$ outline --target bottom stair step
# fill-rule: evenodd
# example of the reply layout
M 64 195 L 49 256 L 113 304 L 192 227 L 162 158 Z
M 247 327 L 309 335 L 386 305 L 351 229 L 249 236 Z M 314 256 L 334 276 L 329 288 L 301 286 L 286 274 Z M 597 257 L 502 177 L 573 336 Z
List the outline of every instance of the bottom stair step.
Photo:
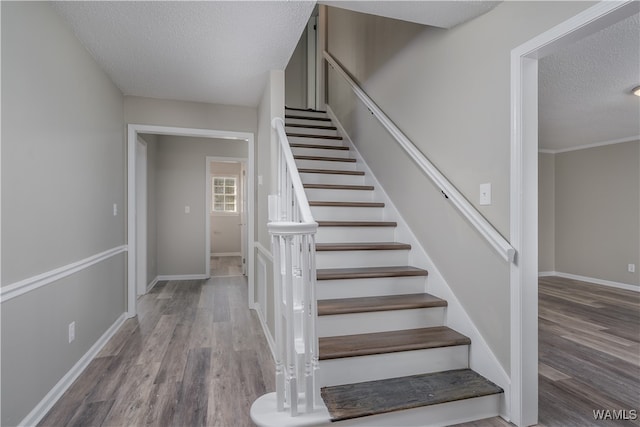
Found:
M 321 388 L 321 395 L 329 411 L 332 421 L 337 421 L 433 405 L 502 393 L 503 389 L 470 369 L 455 370 L 350 384 Z

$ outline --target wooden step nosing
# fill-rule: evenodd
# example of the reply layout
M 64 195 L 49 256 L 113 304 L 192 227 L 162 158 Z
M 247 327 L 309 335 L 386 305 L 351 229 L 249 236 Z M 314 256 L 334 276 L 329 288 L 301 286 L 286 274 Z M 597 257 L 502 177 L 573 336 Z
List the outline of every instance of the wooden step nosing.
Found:
M 344 170 L 324 169 L 302 168 L 298 168 L 298 172 L 301 173 L 327 174 L 347 175 L 364 176 L 366 172 L 362 171 Z
M 290 133 L 286 133 L 287 137 L 296 138 L 301 138 L 322 139 L 343 140 L 343 137 L 341 136 L 326 135 L 308 134 Z
M 312 144 L 294 143 L 290 143 L 290 147 L 294 148 L 311 149 L 328 150 L 349 151 L 350 149 L 349 147 L 345 146 L 323 145 L 321 144 Z
M 427 276 L 428 272 L 425 270 L 416 268 L 410 269 L 399 267 L 363 267 L 365 268 L 345 269 L 316 269 L 317 280 L 338 280 L 345 279 L 349 280 L 356 279 L 382 278 L 397 277 L 406 277 Z
M 400 344 L 393 346 L 388 346 L 370 347 L 366 349 L 362 349 L 338 352 L 333 352 L 329 355 L 321 353 L 320 351 L 319 360 L 324 360 L 341 359 L 351 357 L 356 357 L 371 356 L 381 354 L 386 354 L 413 351 L 425 350 L 468 345 L 472 344 L 470 340 L 463 340 L 452 340 L 442 341 L 435 343 L 416 343 Z
M 389 222 L 383 221 L 317 221 L 320 227 L 397 227 L 397 222 L 387 221 Z
M 412 245 L 393 242 L 363 242 L 361 243 L 342 243 L 338 244 L 326 243 L 316 243 L 316 251 L 321 252 L 344 251 L 367 251 L 410 250 Z
M 316 156 L 298 155 L 294 155 L 295 160 L 318 161 L 336 162 L 355 163 L 357 160 L 354 158 L 332 157 Z
M 435 297 L 416 301 L 411 299 L 417 297 L 421 297 L 425 294 L 407 294 L 398 296 L 394 295 L 390 296 L 372 297 L 348 298 L 318 301 L 318 316 L 325 316 L 364 313 L 370 313 L 388 311 L 395 311 L 420 309 L 441 308 L 447 307 L 447 301 Z M 406 297 L 409 301 L 402 301 L 388 302 L 388 300 L 395 299 L 399 297 Z M 353 303 L 359 301 L 371 302 L 370 304 L 352 305 Z
M 327 112 L 328 111 L 321 110 L 307 109 L 292 107 L 286 107 L 285 105 L 285 110 L 296 111 L 306 112 L 311 113 L 317 113 L 326 114 Z
M 338 129 L 334 126 L 327 126 L 308 124 L 286 123 L 285 122 L 285 127 L 292 127 L 308 129 L 329 130 L 330 130 L 334 131 Z
M 375 189 L 374 186 L 362 185 L 353 185 L 331 184 L 303 184 L 303 187 L 307 189 L 330 190 L 343 190 L 366 191 L 372 191 Z
M 327 121 L 331 122 L 332 121 L 330 118 L 326 117 L 303 116 L 292 114 L 293 115 L 285 114 L 285 119 L 290 118 L 288 119 L 303 120 L 308 120 Z M 286 121 L 285 124 L 286 126 Z
M 313 207 L 333 207 L 337 208 L 341 207 L 360 208 L 384 208 L 385 204 L 382 202 L 352 202 L 330 201 L 309 201 L 309 205 Z

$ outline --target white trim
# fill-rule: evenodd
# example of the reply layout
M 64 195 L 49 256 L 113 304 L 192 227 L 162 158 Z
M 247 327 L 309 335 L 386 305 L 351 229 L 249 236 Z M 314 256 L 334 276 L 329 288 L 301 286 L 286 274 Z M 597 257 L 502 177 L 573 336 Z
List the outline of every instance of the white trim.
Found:
M 504 260 L 511 263 L 514 259 L 516 251 L 513 247 L 475 208 L 457 189 L 428 159 L 389 118 L 358 85 L 329 53 L 325 51 L 323 55 L 330 65 L 349 85 L 355 94 L 413 161 L 449 199 L 451 203 Z
M 602 1 L 512 50 L 511 55 L 511 101 L 510 240 L 519 257 L 510 265 L 511 325 L 511 418 L 513 423 L 519 426 L 536 424 L 538 417 L 537 335 L 538 271 L 538 205 L 538 165 L 537 68 L 539 59 L 637 12 L 640 7 L 640 2 L 629 0 L 624 2 Z
M 215 257 L 214 256 L 218 257 L 237 256 L 242 256 L 242 253 L 240 252 L 226 252 L 222 253 L 211 253 L 211 257 Z
M 636 285 L 625 283 L 612 281 L 601 279 L 578 275 L 560 272 L 552 271 L 554 272 L 543 272 L 539 273 L 539 277 L 558 277 L 580 281 L 609 287 L 631 291 L 636 292 L 640 292 L 640 285 Z
M 259 242 L 258 241 L 254 241 L 254 248 L 256 248 L 260 253 L 262 255 L 272 263 L 273 263 L 273 257 L 270 251 L 266 248 Z
M 247 165 L 247 208 L 248 236 L 253 236 L 255 223 L 254 206 L 254 167 L 255 135 L 250 132 L 240 132 L 209 129 L 186 128 L 165 126 L 134 124 L 127 124 L 127 151 L 128 155 L 127 168 L 127 205 L 128 209 L 127 224 L 127 240 L 129 248 L 127 274 L 128 281 L 127 300 L 127 311 L 129 318 L 137 314 L 136 303 L 137 299 L 136 290 L 135 248 L 136 242 L 136 190 L 135 186 L 136 160 L 136 150 L 137 134 L 140 133 L 221 139 L 227 139 L 246 142 L 248 146 Z M 249 295 L 248 305 L 252 306 L 253 292 L 253 251 L 248 255 L 249 283 Z M 209 259 L 205 257 L 205 271 L 209 263 Z M 205 275 L 196 275 L 200 278 L 209 278 Z M 209 215 L 204 217 L 209 221 Z
M 159 281 L 176 281 L 201 280 L 205 280 L 211 277 L 203 274 L 186 274 L 184 275 L 158 275 L 156 279 Z
M 397 222 L 396 233 L 396 240 L 408 243 L 412 246 L 409 264 L 429 270 L 429 274 L 424 290 L 447 301 L 448 305 L 446 311 L 446 325 L 468 336 L 471 340 L 469 359 L 470 367 L 504 389 L 504 398 L 500 398 L 500 415 L 508 420 L 510 416 L 510 398 L 511 382 L 509 376 L 504 369 L 482 335 L 466 312 L 464 308 L 440 272 L 406 222 L 369 167 L 364 160 L 346 131 L 329 105 L 326 105 L 327 114 L 333 121 L 344 141 L 358 162 L 358 169 L 364 171 L 370 185 L 374 186 L 376 190 L 376 199 L 382 201 L 392 214 L 393 220 Z
M 148 292 L 152 290 L 159 281 L 159 277 L 157 275 L 151 282 L 147 284 L 146 292 L 148 293 Z
M 123 324 L 127 318 L 126 313 L 122 313 L 116 320 L 91 347 L 61 379 L 18 425 L 21 426 L 33 426 L 37 425 L 80 375 L 97 355 Z
M 3 303 L 9 300 L 20 296 L 26 293 L 52 283 L 63 278 L 83 270 L 93 265 L 123 252 L 127 251 L 127 244 L 119 246 L 81 260 L 49 271 L 14 283 L 0 288 L 0 301 Z
M 623 138 L 607 141 L 596 143 L 582 145 L 561 149 L 541 149 L 537 150 L 541 153 L 554 154 L 569 152 L 586 149 L 612 145 L 629 142 L 638 141 L 640 140 L 640 135 L 636 135 L 629 137 Z
M 270 350 L 273 357 L 275 361 L 275 342 L 272 336 L 265 319 L 259 304 L 255 303 L 252 308 L 255 310 L 258 317 L 268 344 Z

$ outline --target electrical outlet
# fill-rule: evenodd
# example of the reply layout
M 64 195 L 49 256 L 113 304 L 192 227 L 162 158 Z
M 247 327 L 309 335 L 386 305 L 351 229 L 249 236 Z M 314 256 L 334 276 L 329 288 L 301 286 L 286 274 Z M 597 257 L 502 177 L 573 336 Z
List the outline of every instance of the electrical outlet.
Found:
M 633 273 L 635 272 L 635 266 L 636 268 L 635 264 L 628 264 L 628 272 Z
M 118 206 L 115 202 L 113 205 L 113 216 L 117 216 L 118 212 Z
M 492 201 L 491 200 L 491 183 L 480 184 L 480 197 L 479 204 L 484 206 L 487 205 L 491 205 Z
M 68 325 L 68 342 L 70 343 L 74 341 L 75 339 L 75 320 Z
M 186 205 L 188 206 L 185 206 L 184 210 L 185 214 L 190 214 L 190 206 Z

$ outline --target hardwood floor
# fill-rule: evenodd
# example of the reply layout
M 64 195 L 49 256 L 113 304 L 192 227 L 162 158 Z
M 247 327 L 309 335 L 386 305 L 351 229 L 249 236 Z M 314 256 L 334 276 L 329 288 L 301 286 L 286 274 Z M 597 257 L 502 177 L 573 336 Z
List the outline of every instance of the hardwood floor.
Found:
M 593 410 L 635 410 L 640 417 L 640 293 L 633 292 L 556 277 L 548 277 L 539 279 L 539 426 L 553 427 L 618 426 L 640 426 L 640 418 L 634 420 L 594 420 Z M 461 424 L 457 427 L 499 427 L 512 425 L 499 418 L 494 418 L 471 423 Z
M 242 258 L 239 256 L 212 256 L 210 266 L 210 276 L 213 277 L 242 276 Z
M 274 364 L 260 325 L 254 313 L 247 309 L 246 279 L 242 277 L 219 277 L 204 281 L 181 281 L 161 282 L 147 295 L 139 299 L 139 316 L 127 322 L 41 422 L 43 426 L 250 426 L 249 409 L 253 400 L 265 392 L 274 390 Z M 539 283 L 540 427 L 638 426 L 640 421 L 594 421 L 593 409 L 640 410 L 640 294 L 560 278 L 542 278 Z M 511 425 L 499 417 L 458 425 L 466 427 L 502 427 Z
M 250 406 L 255 399 L 266 392 L 275 390 L 274 379 L 274 363 L 257 317 L 247 307 L 247 285 L 244 276 L 213 278 L 207 281 L 180 281 L 160 282 L 149 293 L 138 300 L 139 317 L 128 320 L 42 421 L 40 426 L 252 426 L 249 416 Z

